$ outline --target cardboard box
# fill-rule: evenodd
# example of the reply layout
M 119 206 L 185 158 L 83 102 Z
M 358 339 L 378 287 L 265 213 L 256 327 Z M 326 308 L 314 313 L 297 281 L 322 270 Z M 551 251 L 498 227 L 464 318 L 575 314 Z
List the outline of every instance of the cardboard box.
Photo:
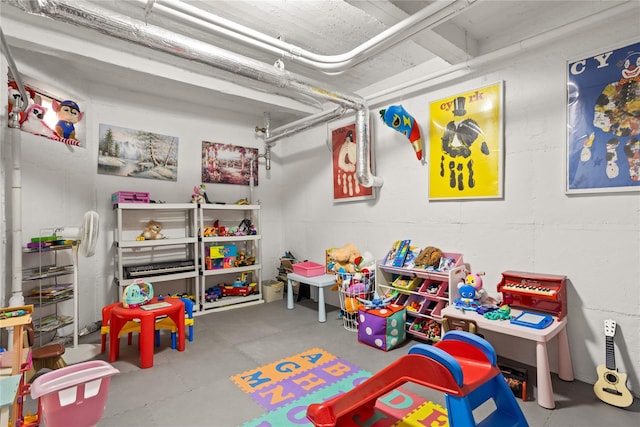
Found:
M 276 281 L 263 281 L 262 291 L 263 295 L 263 300 L 267 303 L 284 299 L 283 298 L 284 292 L 284 283 Z

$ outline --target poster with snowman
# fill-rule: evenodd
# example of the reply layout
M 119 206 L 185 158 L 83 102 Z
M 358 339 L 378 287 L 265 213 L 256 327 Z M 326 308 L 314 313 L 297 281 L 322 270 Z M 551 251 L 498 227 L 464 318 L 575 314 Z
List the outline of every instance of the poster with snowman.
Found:
M 602 193 L 640 190 L 640 42 L 602 52 L 568 63 L 567 93 L 566 193 Z

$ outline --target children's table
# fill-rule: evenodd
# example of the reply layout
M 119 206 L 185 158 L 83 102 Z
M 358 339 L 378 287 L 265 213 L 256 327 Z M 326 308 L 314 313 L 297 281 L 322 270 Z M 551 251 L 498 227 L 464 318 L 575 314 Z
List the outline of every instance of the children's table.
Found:
M 162 302 L 155 298 L 148 304 L 153 304 L 165 302 L 169 305 L 148 310 L 139 307 L 135 308 L 124 308 L 121 302 L 111 310 L 110 320 L 109 343 L 109 362 L 115 362 L 119 355 L 119 335 L 120 331 L 128 321 L 136 320 L 140 321 L 141 330 L 139 336 L 140 368 L 148 368 L 153 367 L 155 331 L 155 326 L 156 318 L 163 316 L 171 318 L 177 327 L 178 339 L 177 349 L 180 351 L 185 351 L 185 310 L 184 303 L 178 298 L 165 298 Z
M 322 323 L 326 321 L 326 312 L 325 305 L 324 288 L 326 287 L 335 285 L 336 281 L 335 274 L 325 274 L 317 276 L 313 276 L 309 277 L 300 275 L 296 273 L 288 273 L 287 276 L 288 281 L 287 294 L 287 309 L 294 309 L 293 288 L 293 281 L 306 284 L 317 289 L 318 315 L 318 321 Z
M 543 329 L 537 329 L 530 327 L 513 324 L 507 320 L 489 320 L 474 311 L 461 311 L 451 305 L 441 311 L 442 316 L 447 316 L 475 321 L 480 332 L 484 331 L 491 331 L 536 342 L 537 401 L 540 406 L 549 409 L 555 408 L 555 404 L 548 357 L 547 342 L 557 336 L 558 371 L 559 378 L 566 381 L 574 381 L 574 376 L 566 328 L 567 322 L 567 316 L 559 320 L 555 315 L 553 322 L 547 327 Z M 523 311 L 516 309 L 511 309 L 511 316 L 516 317 Z

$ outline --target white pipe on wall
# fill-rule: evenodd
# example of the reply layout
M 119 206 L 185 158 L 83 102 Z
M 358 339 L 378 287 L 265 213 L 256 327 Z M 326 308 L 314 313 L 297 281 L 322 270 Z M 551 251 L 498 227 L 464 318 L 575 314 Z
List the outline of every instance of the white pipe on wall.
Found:
M 22 200 L 21 163 L 21 129 L 8 129 L 11 142 L 12 152 L 12 167 L 11 198 L 12 204 L 11 208 L 12 212 L 12 236 L 13 240 L 12 245 L 12 295 L 9 300 L 9 306 L 16 306 L 24 305 L 24 299 L 22 291 Z
M 477 0 L 451 0 L 434 2 L 425 8 L 401 21 L 346 53 L 331 55 L 321 55 L 259 32 L 185 3 L 179 0 L 156 0 L 151 4 L 144 0 L 138 0 L 149 5 L 147 10 L 156 10 L 215 32 L 229 38 L 301 63 L 312 68 L 331 74 L 341 73 L 374 55 L 400 42 L 425 29 L 431 28 L 455 16 L 466 9 Z

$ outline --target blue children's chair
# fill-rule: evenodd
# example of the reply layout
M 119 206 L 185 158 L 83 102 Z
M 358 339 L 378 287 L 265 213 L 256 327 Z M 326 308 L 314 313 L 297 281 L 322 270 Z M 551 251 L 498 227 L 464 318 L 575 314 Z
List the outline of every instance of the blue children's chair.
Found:
M 177 349 L 177 328 L 173 321 L 167 317 L 156 322 L 156 329 L 155 340 L 156 346 L 160 346 L 160 329 L 169 329 L 171 332 L 171 349 Z M 185 309 L 185 327 L 188 327 L 188 340 L 192 343 L 194 335 L 193 328 L 194 323 L 193 312 L 194 303 L 191 299 L 185 298 L 179 298 L 184 303 Z

